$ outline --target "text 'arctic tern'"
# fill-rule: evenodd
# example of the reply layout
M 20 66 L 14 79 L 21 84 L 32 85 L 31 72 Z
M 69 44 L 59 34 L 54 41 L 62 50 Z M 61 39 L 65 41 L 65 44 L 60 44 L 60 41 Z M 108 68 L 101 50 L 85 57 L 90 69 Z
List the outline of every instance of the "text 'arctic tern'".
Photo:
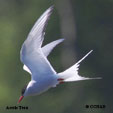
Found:
M 84 57 L 71 67 L 63 72 L 59 73 L 56 72 L 51 65 L 47 58 L 47 57 L 55 46 L 62 42 L 65 39 L 60 39 L 52 42 L 48 44 L 43 47 L 41 47 L 43 42 L 45 33 L 45 29 L 51 14 L 53 9 L 53 6 L 52 6 L 46 10 L 39 19 L 38 19 L 28 35 L 27 39 L 24 42 L 21 49 L 20 54 L 21 62 L 24 64 L 23 69 L 27 71 L 31 76 L 31 80 L 22 91 L 22 94 L 18 102 L 18 103 L 26 96 L 30 96 L 37 95 L 43 92 L 48 90 L 49 88 L 54 87 L 59 84 L 65 82 L 69 82 L 82 80 L 95 79 L 99 79 L 97 78 L 91 78 L 81 77 L 78 73 L 79 66 L 81 61 L 85 59 L 92 51 L 92 50 L 84 56 Z

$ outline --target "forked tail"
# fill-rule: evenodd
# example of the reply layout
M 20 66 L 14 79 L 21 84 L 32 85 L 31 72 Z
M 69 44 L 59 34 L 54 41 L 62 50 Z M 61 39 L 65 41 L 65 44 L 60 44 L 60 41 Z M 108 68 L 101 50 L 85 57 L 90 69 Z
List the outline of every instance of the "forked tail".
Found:
M 59 80 L 58 78 L 59 83 L 66 82 L 76 81 L 83 80 L 96 79 L 102 79 L 100 77 L 94 78 L 89 78 L 80 76 L 78 73 L 80 63 L 94 50 L 92 50 L 89 52 L 81 59 L 75 64 L 63 72 L 59 73 L 58 72 Z

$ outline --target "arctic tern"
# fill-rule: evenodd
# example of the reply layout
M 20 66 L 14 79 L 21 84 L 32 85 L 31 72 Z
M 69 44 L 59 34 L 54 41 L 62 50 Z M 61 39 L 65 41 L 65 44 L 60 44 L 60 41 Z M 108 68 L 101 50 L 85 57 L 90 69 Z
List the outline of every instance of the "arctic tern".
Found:
M 97 78 L 88 78 L 80 76 L 78 73 L 80 62 L 84 60 L 92 51 L 92 50 L 84 56 L 84 57 L 71 67 L 64 71 L 65 72 L 58 73 L 54 70 L 47 58 L 47 57 L 56 45 L 57 45 L 62 42 L 63 42 L 64 39 L 60 39 L 52 42 L 42 47 L 43 39 L 44 41 L 45 29 L 51 14 L 53 10 L 53 6 L 49 7 L 36 22 L 28 35 L 27 39 L 24 42 L 21 49 L 20 54 L 20 58 L 22 63 L 24 64 L 23 69 L 28 72 L 31 76 L 31 80 L 23 89 L 21 93 L 22 93 L 19 99 L 18 104 L 23 98 L 23 97 L 36 95 L 41 94 L 41 93 L 46 91 L 50 88 L 55 87 L 59 84 L 64 82 L 68 82 L 84 80 L 95 79 L 99 79 Z

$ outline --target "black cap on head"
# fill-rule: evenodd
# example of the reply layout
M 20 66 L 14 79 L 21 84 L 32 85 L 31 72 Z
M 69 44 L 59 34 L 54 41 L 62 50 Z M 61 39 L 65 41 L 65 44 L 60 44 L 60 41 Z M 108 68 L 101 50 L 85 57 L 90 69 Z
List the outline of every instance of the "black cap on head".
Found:
M 27 87 L 27 85 L 25 85 L 21 91 L 21 95 L 23 95 L 24 94 Z

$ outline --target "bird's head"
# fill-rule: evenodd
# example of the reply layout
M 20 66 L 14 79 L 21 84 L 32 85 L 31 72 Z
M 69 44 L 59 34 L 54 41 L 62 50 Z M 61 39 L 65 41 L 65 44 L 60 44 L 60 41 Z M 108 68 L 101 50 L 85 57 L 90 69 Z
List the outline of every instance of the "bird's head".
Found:
M 26 90 L 27 86 L 26 84 L 21 91 L 21 95 L 18 101 L 19 104 L 24 97 L 24 94 Z

